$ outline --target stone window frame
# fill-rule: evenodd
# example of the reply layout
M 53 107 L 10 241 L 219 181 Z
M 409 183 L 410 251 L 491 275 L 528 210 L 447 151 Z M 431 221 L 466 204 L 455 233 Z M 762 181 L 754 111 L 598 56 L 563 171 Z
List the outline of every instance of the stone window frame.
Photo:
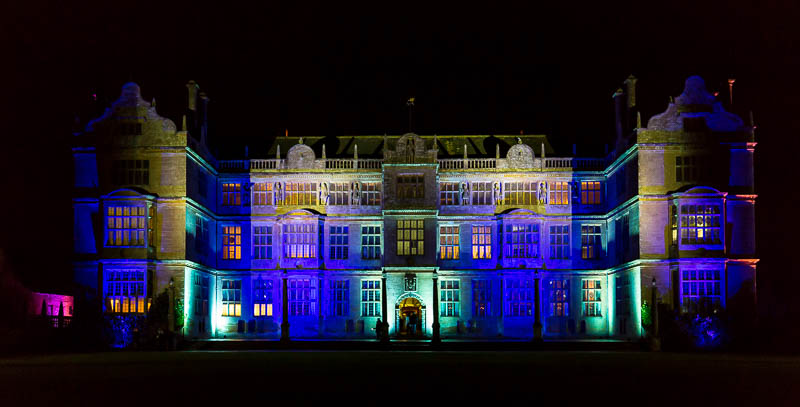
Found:
M 541 258 L 540 247 L 540 232 L 541 228 L 539 222 L 514 222 L 504 224 L 505 229 L 504 233 L 503 252 L 504 258 Z M 526 255 L 520 255 L 524 251 Z
M 241 206 L 242 202 L 241 196 L 242 188 L 242 184 L 234 182 L 226 182 L 222 184 L 222 198 L 223 196 L 222 205 L 225 206 Z
M 472 224 L 472 234 L 471 240 L 472 248 L 472 259 L 492 259 L 492 254 L 493 241 L 492 238 L 492 225 L 487 225 L 483 224 L 477 225 Z
M 273 205 L 274 199 L 274 182 L 260 182 L 253 185 L 253 196 L 252 200 L 253 206 L 268 206 Z
M 222 226 L 222 260 L 241 260 L 241 246 L 242 239 L 241 226 L 237 225 Z
M 460 302 L 461 297 L 460 292 L 460 279 L 439 279 L 440 317 L 460 317 Z
M 290 277 L 287 282 L 287 296 L 289 316 L 314 316 L 316 312 L 317 292 L 317 279 L 305 277 Z
M 492 290 L 492 280 L 488 279 L 472 279 L 472 289 L 473 295 L 472 299 L 473 305 L 473 317 L 481 318 L 486 317 L 491 317 L 493 313 L 491 308 Z
M 460 236 L 460 225 L 446 224 L 440 224 L 438 230 L 439 251 L 441 260 L 458 260 L 460 257 L 460 245 L 461 241 Z
M 492 205 L 493 195 L 493 181 L 472 181 L 470 184 L 470 193 L 471 195 L 469 204 L 473 205 Z
M 460 182 L 454 182 L 446 181 L 444 182 L 440 182 L 439 185 L 440 189 L 439 194 L 440 199 L 439 200 L 440 206 L 454 206 L 461 205 L 460 188 Z
M 680 283 L 679 290 L 681 309 L 681 313 L 698 313 L 699 311 L 712 312 L 721 309 L 724 297 L 723 293 L 724 287 L 723 281 L 724 271 L 724 264 L 719 267 L 710 268 L 706 266 L 680 268 Z
M 339 279 L 337 280 L 329 280 L 330 315 L 343 317 L 348 316 L 350 312 L 349 307 L 349 279 Z
M 503 196 L 502 205 L 535 205 L 538 203 L 537 194 L 538 182 L 532 181 L 505 181 L 503 184 Z
M 396 197 L 399 199 L 424 199 L 425 195 L 425 175 L 422 173 L 406 173 L 404 174 L 398 174 L 396 178 Z
M 581 224 L 581 258 L 585 260 L 595 260 L 602 257 L 602 225 L 598 224 Z
M 554 181 L 550 182 L 549 189 L 549 198 L 548 203 L 551 205 L 569 205 L 570 201 L 570 189 L 569 182 L 563 181 Z
M 209 276 L 203 274 L 199 272 L 194 272 L 192 278 L 193 276 L 194 306 L 194 315 L 199 316 L 204 316 L 208 315 L 209 305 Z
M 372 260 L 381 259 L 382 255 L 382 225 L 373 225 L 361 224 L 361 259 L 368 260 Z M 368 232 L 373 231 L 373 234 Z
M 565 278 L 559 278 L 557 279 L 552 279 L 548 281 L 549 316 L 554 317 L 569 317 L 569 286 L 570 280 Z
M 425 232 L 424 219 L 397 219 L 397 256 L 419 256 L 424 255 L 424 234 Z
M 334 260 L 347 260 L 349 257 L 349 225 L 331 225 L 329 228 L 329 259 Z
M 586 278 L 581 280 L 582 304 L 582 315 L 586 317 L 603 317 L 602 306 L 602 283 L 600 278 Z
M 241 317 L 242 289 L 242 283 L 241 279 L 221 279 L 220 286 L 221 293 L 220 297 L 221 317 Z
M 143 268 L 109 268 L 104 270 L 103 282 L 105 309 L 106 313 L 123 314 L 141 314 L 149 310 L 150 304 L 150 300 L 147 295 L 147 271 Z M 131 305 L 134 306 L 132 310 Z
M 155 212 L 155 206 L 146 202 L 136 201 L 115 201 L 104 204 L 104 247 L 123 248 L 143 248 L 153 245 L 153 232 Z M 131 244 L 131 239 L 129 234 L 126 245 L 126 233 L 135 233 L 136 240 L 136 244 Z M 132 214 L 135 209 L 136 214 Z M 133 227 L 133 223 L 137 224 Z
M 570 225 L 568 224 L 549 225 L 549 235 L 550 239 L 549 244 L 550 259 L 570 259 Z
M 678 209 L 678 237 L 680 246 L 689 248 L 696 247 L 721 247 L 724 243 L 725 208 L 722 199 L 680 199 L 677 203 Z M 704 241 L 708 235 L 712 236 L 711 242 L 699 241 L 698 236 L 702 234 Z M 691 241 L 691 235 L 695 236 L 695 241 Z M 697 221 L 702 217 L 702 225 Z M 702 213 L 698 210 L 698 208 L 702 208 Z M 711 226 L 707 226 L 710 222 Z
M 380 206 L 381 204 L 382 198 L 381 194 L 382 190 L 382 183 L 378 182 L 363 182 L 361 192 L 361 205 L 366 206 Z
M 252 300 L 254 308 L 254 317 L 269 317 L 274 316 L 274 284 L 272 279 L 266 279 L 259 275 L 257 278 L 253 279 L 253 295 Z
M 503 289 L 505 308 L 503 316 L 512 318 L 517 317 L 533 317 L 535 302 L 534 289 L 535 291 L 535 279 L 524 277 L 509 277 L 505 279 Z
M 293 259 L 316 258 L 317 254 L 318 238 L 317 223 L 291 223 L 283 224 L 283 257 Z
M 381 317 L 381 286 L 382 282 L 380 278 L 374 279 L 361 279 L 361 317 Z
M 581 203 L 584 205 L 601 205 L 603 200 L 603 181 L 580 181 L 581 195 Z
M 274 253 L 274 225 L 270 224 L 265 225 L 254 225 L 252 238 L 253 240 L 253 259 L 260 260 L 268 260 L 273 259 Z
M 328 205 L 333 206 L 347 206 L 351 205 L 350 198 L 351 197 L 350 188 L 351 182 L 333 182 L 329 184 L 329 190 Z

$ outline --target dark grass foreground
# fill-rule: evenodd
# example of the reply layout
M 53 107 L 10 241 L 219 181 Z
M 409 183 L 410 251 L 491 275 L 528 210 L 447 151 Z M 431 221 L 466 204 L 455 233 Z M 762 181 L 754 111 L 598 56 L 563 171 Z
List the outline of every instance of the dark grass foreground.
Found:
M 115 405 L 119 404 L 156 405 L 166 402 L 232 405 L 241 405 L 238 400 L 266 405 L 285 399 L 293 399 L 303 404 L 321 401 L 326 405 L 354 404 L 371 406 L 380 404 L 447 405 L 455 401 L 475 403 L 486 398 L 499 402 L 521 399 L 525 405 L 572 405 L 577 402 L 587 402 L 591 405 L 740 405 L 747 403 L 778 405 L 800 405 L 800 358 L 772 356 L 586 351 L 538 352 L 452 352 L 446 351 L 384 352 L 268 351 L 230 352 L 189 351 L 185 352 L 124 352 L 21 357 L 0 360 L 0 405 Z

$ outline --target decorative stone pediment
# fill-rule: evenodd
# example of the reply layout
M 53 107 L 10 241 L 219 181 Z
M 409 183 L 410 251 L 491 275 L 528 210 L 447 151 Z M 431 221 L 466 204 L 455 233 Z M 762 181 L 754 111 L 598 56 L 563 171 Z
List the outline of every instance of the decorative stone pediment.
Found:
M 315 159 L 316 159 L 314 151 L 309 146 L 302 144 L 296 144 L 290 148 L 287 154 L 287 168 L 292 169 L 307 169 L 314 168 Z
M 425 143 L 424 139 L 413 133 L 407 133 L 399 138 L 394 150 L 390 149 L 384 149 L 384 158 L 385 162 L 394 163 L 436 163 L 437 153 L 435 149 L 427 149 Z
M 532 148 L 526 144 L 519 143 L 512 146 L 509 150 L 507 156 L 508 164 L 509 168 L 534 168 L 534 153 Z
M 87 131 L 92 132 L 98 127 L 104 125 L 116 125 L 112 122 L 120 121 L 157 122 L 161 122 L 161 130 L 166 133 L 172 134 L 177 131 L 176 125 L 169 119 L 160 116 L 156 111 L 155 104 L 145 101 L 141 96 L 141 89 L 136 83 L 130 82 L 123 85 L 120 97 L 107 108 L 102 116 L 90 122 L 87 127 Z

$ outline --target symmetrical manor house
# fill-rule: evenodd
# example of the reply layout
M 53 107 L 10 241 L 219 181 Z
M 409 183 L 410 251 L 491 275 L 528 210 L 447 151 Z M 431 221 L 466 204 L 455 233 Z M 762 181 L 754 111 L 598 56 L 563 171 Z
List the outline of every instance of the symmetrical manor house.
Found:
M 642 127 L 636 103 L 636 78 L 630 77 L 614 95 L 617 118 L 616 143 L 607 157 L 583 158 L 555 155 L 545 135 L 363 135 L 323 138 L 312 135 L 276 138 L 266 158 L 219 161 L 206 146 L 208 100 L 193 81 L 188 84 L 188 106 L 180 129 L 141 97 L 139 85 L 126 83 L 118 100 L 75 137 L 74 266 L 76 282 L 104 301 L 104 312 L 113 315 L 146 314 L 155 296 L 167 290 L 182 307 L 184 335 L 199 338 L 344 338 L 375 337 L 377 320 L 386 321 L 390 337 L 459 338 L 637 338 L 643 335 L 642 307 L 656 290 L 659 303 L 678 312 L 713 312 L 739 301 L 754 307 L 755 273 L 753 154 L 755 145 L 752 125 L 724 109 L 698 76 L 687 79 L 683 93 Z

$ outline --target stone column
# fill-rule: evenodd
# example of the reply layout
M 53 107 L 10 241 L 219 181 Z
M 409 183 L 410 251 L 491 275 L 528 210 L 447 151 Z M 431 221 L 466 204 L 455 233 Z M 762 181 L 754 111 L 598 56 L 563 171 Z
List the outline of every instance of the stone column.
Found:
M 535 284 L 534 298 L 535 302 L 535 311 L 534 313 L 535 319 L 533 327 L 534 334 L 533 337 L 533 342 L 542 342 L 542 335 L 541 312 L 541 294 L 539 273 L 540 272 L 536 271 L 534 280 Z
M 437 344 L 441 342 L 440 335 L 439 312 L 438 284 L 438 275 L 434 272 L 432 282 L 433 280 L 433 312 L 432 337 L 431 344 Z
M 380 340 L 385 343 L 389 342 L 388 315 L 388 309 L 387 288 L 386 284 L 387 278 L 386 274 L 384 272 L 381 277 L 381 318 L 383 322 L 382 330 L 382 334 L 380 336 Z
M 325 317 L 324 312 L 325 308 L 323 302 L 324 301 L 325 283 L 326 281 L 322 272 L 320 272 L 318 278 L 318 290 L 317 294 L 318 308 L 318 335 L 323 337 L 324 333 L 324 319 Z
M 498 333 L 501 337 L 504 332 L 503 320 L 504 306 L 504 283 L 502 274 L 500 274 L 498 282 L 499 292 L 499 301 L 494 301 L 499 305 L 499 309 L 497 315 L 497 327 Z
M 290 339 L 289 330 L 290 326 L 289 322 L 288 291 L 288 281 L 286 271 L 284 271 L 284 275 L 282 278 L 282 311 L 281 334 L 281 342 L 288 342 Z

